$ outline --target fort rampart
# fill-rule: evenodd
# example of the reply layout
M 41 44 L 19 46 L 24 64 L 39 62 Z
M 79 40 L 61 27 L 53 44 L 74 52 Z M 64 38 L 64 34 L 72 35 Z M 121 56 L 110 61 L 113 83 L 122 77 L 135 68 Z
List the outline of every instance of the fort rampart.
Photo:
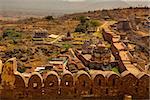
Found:
M 69 72 L 65 72 L 61 75 L 58 75 L 55 71 L 51 71 L 47 74 L 46 78 L 42 78 L 42 77 L 39 73 L 35 72 L 31 74 L 31 75 L 27 80 L 21 73 L 17 73 L 16 72 L 15 77 L 14 89 L 4 88 L 0 90 L 1 91 L 0 96 L 3 98 L 10 98 L 8 97 L 15 98 L 37 98 L 39 99 L 40 97 L 47 98 L 77 98 L 85 96 L 88 96 L 102 98 L 109 98 L 114 97 L 112 98 L 120 99 L 124 97 L 124 95 L 130 95 L 134 98 L 143 99 L 148 99 L 149 97 L 149 82 L 150 76 L 144 73 L 139 73 L 139 75 L 135 76 L 127 71 L 125 71 L 119 75 L 111 71 L 106 71 L 102 72 L 102 71 L 93 72 L 91 71 L 88 73 L 84 71 L 80 71 L 75 74 L 74 75 Z

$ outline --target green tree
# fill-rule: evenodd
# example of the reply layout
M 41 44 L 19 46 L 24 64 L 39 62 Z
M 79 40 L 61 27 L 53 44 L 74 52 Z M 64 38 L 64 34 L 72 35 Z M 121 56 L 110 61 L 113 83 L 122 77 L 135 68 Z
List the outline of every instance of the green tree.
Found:
M 87 26 L 82 24 L 80 24 L 76 27 L 75 32 L 80 32 L 85 33 L 87 30 Z
M 17 32 L 13 30 L 5 30 L 3 33 L 3 38 L 8 37 L 12 39 L 13 38 L 17 38 L 21 37 L 21 33 L 19 32 Z
M 96 20 L 92 20 L 90 21 L 91 27 L 96 27 L 100 26 L 100 22 Z
M 54 20 L 53 16 L 46 16 L 45 19 L 50 20 Z
M 81 24 L 84 24 L 86 21 L 87 20 L 85 16 L 80 16 L 79 19 Z

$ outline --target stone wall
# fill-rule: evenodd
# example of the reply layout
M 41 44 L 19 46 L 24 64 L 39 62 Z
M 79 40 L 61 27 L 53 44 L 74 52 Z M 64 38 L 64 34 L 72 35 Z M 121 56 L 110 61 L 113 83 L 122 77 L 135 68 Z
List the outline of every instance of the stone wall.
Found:
M 106 31 L 108 30 L 103 29 L 102 32 L 103 36 L 105 41 L 108 41 L 111 45 L 111 49 L 112 53 L 115 58 L 115 60 L 118 60 L 119 70 L 119 72 L 122 72 L 126 70 L 126 68 L 123 63 L 119 54 L 119 50 L 115 47 L 112 40 L 113 36 L 113 35 L 108 32 Z
M 47 76 L 44 80 L 42 77 L 39 73 L 32 73 L 29 79 L 25 79 L 25 77 L 21 75 L 23 74 L 17 73 L 15 75 L 15 88 L 13 89 L 6 89 L 8 90 L 2 89 L 0 91 L 1 91 L 5 92 L 0 94 L 0 97 L 5 99 L 12 98 L 16 99 L 21 98 L 27 98 L 32 99 L 30 98 L 39 99 L 46 98 L 54 100 L 55 99 L 70 98 L 82 98 L 86 96 L 88 97 L 99 98 L 108 99 L 114 97 L 112 98 L 120 99 L 124 97 L 126 95 L 130 95 L 133 97 L 131 98 L 140 99 L 148 99 L 149 97 L 149 82 L 150 76 L 142 72 L 135 76 L 127 71 L 125 71 L 119 75 L 111 71 L 99 71 L 92 73 L 88 73 L 84 71 L 80 71 L 74 75 L 69 72 L 65 72 L 60 76 L 55 72 L 54 71 L 50 71 L 47 75 Z M 9 95 L 3 94 L 7 92 L 13 94 L 8 96 Z

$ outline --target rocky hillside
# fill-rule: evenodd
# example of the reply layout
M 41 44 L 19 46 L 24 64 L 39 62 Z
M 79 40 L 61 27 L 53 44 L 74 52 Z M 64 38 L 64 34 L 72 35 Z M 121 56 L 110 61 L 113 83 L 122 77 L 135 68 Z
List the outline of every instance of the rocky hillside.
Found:
M 65 19 L 71 18 L 70 19 L 78 18 L 80 16 L 88 16 L 93 19 L 103 19 L 107 17 L 109 17 L 109 18 L 114 20 L 125 19 L 129 17 L 140 16 L 149 15 L 149 12 L 150 8 L 144 7 L 139 8 L 135 8 L 129 7 L 131 8 L 125 8 L 121 9 L 117 8 L 119 9 L 105 10 L 100 10 L 90 11 L 82 13 L 69 14 L 62 17 L 60 18 Z

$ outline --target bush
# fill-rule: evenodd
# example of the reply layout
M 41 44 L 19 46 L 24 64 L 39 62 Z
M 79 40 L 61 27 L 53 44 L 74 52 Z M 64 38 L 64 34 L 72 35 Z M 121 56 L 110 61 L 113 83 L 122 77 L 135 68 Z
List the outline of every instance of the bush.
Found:
M 24 66 L 23 68 L 19 67 L 17 69 L 18 72 L 23 73 L 27 70 L 26 69 Z
M 112 72 L 113 71 L 118 74 L 120 74 L 117 67 L 113 67 L 115 68 L 112 68 Z
M 17 38 L 21 37 L 21 33 L 19 32 L 17 32 L 13 30 L 5 30 L 3 34 L 3 38 L 7 37 L 12 38 Z
M 80 24 L 76 27 L 75 32 L 80 32 L 84 33 L 88 30 L 87 29 L 86 25 L 84 25 Z
M 78 19 L 80 20 L 80 24 L 76 27 L 75 32 L 79 32 L 86 33 L 88 29 L 88 28 L 92 27 L 92 28 L 100 26 L 100 22 L 97 20 L 91 20 L 83 16 L 82 16 Z
M 46 16 L 45 19 L 50 20 L 54 20 L 53 16 Z
M 49 59 L 48 57 L 48 61 L 51 61 L 52 60 L 51 56 Z
M 91 20 L 90 23 L 91 27 L 96 27 L 100 26 L 100 25 L 99 21 L 95 20 Z
M 79 17 L 80 23 L 84 24 L 86 22 L 87 18 L 85 16 L 81 16 Z
M 67 51 L 70 47 L 71 49 L 71 45 L 69 44 L 64 44 L 63 46 Z

